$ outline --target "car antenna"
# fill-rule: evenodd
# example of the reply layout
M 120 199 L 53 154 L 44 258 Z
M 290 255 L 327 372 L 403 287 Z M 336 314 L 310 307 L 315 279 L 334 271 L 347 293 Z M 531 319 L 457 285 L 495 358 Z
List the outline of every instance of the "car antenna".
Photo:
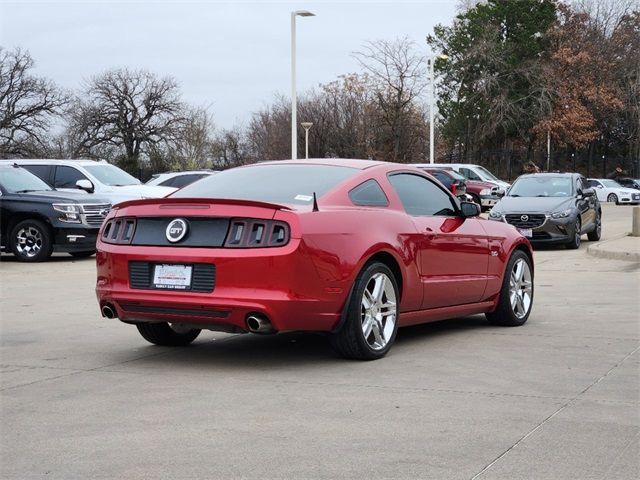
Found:
M 316 192 L 314 190 L 313 195 L 313 207 L 312 211 L 315 212 L 319 211 L 317 200 Z

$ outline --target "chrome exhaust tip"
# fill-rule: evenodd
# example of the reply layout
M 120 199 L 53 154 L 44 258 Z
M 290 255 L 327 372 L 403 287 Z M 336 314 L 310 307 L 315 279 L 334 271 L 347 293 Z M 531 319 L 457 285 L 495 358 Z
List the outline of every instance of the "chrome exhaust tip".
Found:
M 246 323 L 248 328 L 250 332 L 255 333 L 265 334 L 274 332 L 273 327 L 267 317 L 261 314 L 249 314 L 246 319 Z
M 111 305 L 107 304 L 102 307 L 101 310 L 102 315 L 107 318 L 110 319 L 116 318 L 117 315 L 115 310 Z

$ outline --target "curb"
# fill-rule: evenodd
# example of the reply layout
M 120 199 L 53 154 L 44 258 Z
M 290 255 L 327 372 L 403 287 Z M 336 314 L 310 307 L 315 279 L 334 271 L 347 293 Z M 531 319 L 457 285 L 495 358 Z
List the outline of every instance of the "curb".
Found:
M 591 245 L 587 249 L 587 254 L 597 257 L 615 260 L 621 260 L 635 262 L 640 262 L 640 253 L 632 252 L 616 251 L 606 250 L 606 244 L 612 242 L 625 238 L 631 234 L 625 232 L 625 234 Z M 638 237 L 638 241 L 640 241 L 640 237 Z

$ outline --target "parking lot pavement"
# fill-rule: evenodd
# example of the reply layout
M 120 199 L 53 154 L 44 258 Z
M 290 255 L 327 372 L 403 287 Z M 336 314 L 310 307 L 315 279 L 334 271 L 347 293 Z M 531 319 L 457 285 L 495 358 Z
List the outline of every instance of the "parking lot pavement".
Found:
M 230 335 L 206 331 L 190 348 L 172 349 L 147 345 L 132 326 L 100 318 L 94 294 L 94 260 L 77 261 L 62 255 L 47 263 L 24 265 L 2 256 L 0 283 L 1 348 L 0 353 L 0 479 L 189 478 L 303 479 L 307 478 L 398 479 L 634 479 L 640 477 L 640 374 L 639 263 L 589 256 L 586 240 L 579 250 L 545 249 L 536 251 L 535 307 L 528 323 L 520 328 L 491 327 L 479 316 L 402 329 L 389 356 L 377 362 L 353 362 L 337 358 L 321 335 L 284 334 L 275 336 Z M 611 239 L 630 229 L 631 208 L 606 205 L 604 210 L 603 239 Z

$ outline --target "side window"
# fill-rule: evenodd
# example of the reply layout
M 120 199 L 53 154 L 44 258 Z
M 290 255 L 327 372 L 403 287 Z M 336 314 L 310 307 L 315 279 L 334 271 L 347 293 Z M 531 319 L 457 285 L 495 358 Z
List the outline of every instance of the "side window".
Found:
M 596 188 L 599 184 L 600 183 L 594 180 L 588 180 L 588 183 L 590 187 Z
M 354 205 L 363 206 L 388 206 L 388 200 L 384 192 L 380 186 L 375 180 L 371 179 L 366 181 L 352 189 L 349 193 L 349 197 Z
M 450 183 L 449 177 L 447 175 L 440 172 L 432 172 L 431 174 L 436 178 L 442 183 L 446 186 L 449 182 Z
M 177 188 L 181 188 L 194 182 L 207 175 L 197 174 L 191 174 L 189 175 L 184 175 L 178 176 L 173 178 L 173 181 L 170 186 Z
M 463 175 L 468 179 L 473 180 L 481 180 L 481 179 L 476 173 L 471 170 L 463 167 L 459 169 L 459 172 Z
M 159 182 L 158 186 L 172 187 L 174 186 L 174 182 L 176 178 L 177 177 L 172 177 L 160 183 Z
M 76 181 L 83 179 L 87 179 L 80 171 L 75 168 L 66 166 L 57 166 L 56 168 L 54 184 L 54 188 L 76 188 Z
M 38 177 L 47 183 L 50 183 L 51 179 L 50 177 L 52 167 L 45 165 L 22 165 L 22 167 Z
M 410 215 L 423 216 L 427 215 L 448 216 L 456 215 L 456 210 L 453 202 L 450 196 L 439 187 L 429 180 L 423 177 L 412 174 L 394 174 L 388 178 L 400 198 L 406 212 Z

